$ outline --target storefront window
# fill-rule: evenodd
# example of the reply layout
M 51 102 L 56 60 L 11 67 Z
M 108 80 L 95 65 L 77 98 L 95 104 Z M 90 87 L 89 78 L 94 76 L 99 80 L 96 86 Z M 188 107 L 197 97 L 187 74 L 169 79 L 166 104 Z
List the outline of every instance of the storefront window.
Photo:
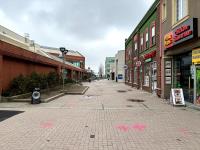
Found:
M 196 70 L 196 104 L 198 104 L 199 106 L 200 102 L 200 67 L 198 66 Z
M 194 95 L 194 80 L 192 78 L 190 69 L 192 64 L 192 54 L 190 53 L 175 57 L 173 63 L 173 87 L 176 88 L 181 88 L 183 89 L 184 97 L 186 101 L 191 102 L 193 103 Z
M 146 63 L 144 66 L 144 86 L 148 86 L 149 88 L 149 84 L 150 80 L 149 82 L 150 78 L 150 63 Z

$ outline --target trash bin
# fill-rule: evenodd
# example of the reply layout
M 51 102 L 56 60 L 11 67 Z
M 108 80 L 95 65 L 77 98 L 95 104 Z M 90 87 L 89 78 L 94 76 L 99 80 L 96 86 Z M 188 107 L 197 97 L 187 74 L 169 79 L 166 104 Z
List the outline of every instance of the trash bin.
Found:
M 33 104 L 37 104 L 41 103 L 41 99 L 40 88 L 34 88 L 32 94 L 32 98 L 31 103 Z

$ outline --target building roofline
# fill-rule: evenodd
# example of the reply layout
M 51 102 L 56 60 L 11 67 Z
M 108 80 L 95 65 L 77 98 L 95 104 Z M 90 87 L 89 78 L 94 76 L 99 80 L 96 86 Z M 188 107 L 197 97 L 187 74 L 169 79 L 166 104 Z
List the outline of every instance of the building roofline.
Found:
M 129 44 L 133 36 L 136 34 L 146 21 L 146 20 L 150 19 L 149 18 L 154 12 L 157 8 L 157 7 L 160 2 L 160 0 L 155 0 L 155 1 L 151 6 L 142 19 L 139 23 L 135 28 L 134 30 L 125 42 L 125 47 Z

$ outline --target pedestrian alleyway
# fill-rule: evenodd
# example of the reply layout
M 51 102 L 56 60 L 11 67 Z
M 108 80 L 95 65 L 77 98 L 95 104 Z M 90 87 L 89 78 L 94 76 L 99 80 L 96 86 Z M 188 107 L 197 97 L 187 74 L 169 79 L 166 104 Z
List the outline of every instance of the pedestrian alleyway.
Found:
M 0 103 L 0 110 L 11 110 L 20 111 L 20 113 L 14 116 L 0 122 L 0 149 L 3 150 L 200 150 L 200 112 L 198 111 L 183 107 L 174 107 L 170 105 L 165 101 L 149 93 L 135 89 L 121 83 L 116 83 L 112 81 L 103 80 L 84 83 L 90 87 L 88 91 L 83 95 L 67 95 L 51 102 L 37 105 L 32 105 L 24 103 Z

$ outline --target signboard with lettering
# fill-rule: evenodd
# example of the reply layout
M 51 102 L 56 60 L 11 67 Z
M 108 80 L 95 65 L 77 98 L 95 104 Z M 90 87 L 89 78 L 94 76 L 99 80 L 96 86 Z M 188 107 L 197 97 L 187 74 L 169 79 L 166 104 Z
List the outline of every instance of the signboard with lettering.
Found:
M 195 64 L 200 64 L 200 49 L 194 49 L 192 52 L 192 63 Z
M 184 22 L 178 26 L 172 31 L 168 33 L 164 36 L 164 45 L 166 49 L 181 43 L 193 38 L 196 37 L 197 33 L 197 20 L 196 18 L 192 18 L 190 19 L 189 19 Z
M 184 91 L 180 88 L 174 88 L 176 89 L 171 89 L 170 102 L 175 106 L 185 106 L 185 102 L 183 92 Z
M 144 55 L 144 59 L 147 59 L 152 58 L 156 56 L 156 50 L 153 51 L 149 53 Z

